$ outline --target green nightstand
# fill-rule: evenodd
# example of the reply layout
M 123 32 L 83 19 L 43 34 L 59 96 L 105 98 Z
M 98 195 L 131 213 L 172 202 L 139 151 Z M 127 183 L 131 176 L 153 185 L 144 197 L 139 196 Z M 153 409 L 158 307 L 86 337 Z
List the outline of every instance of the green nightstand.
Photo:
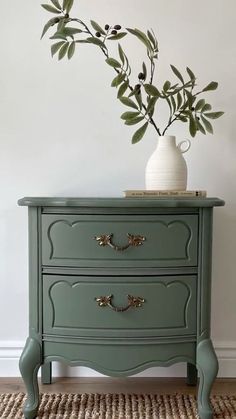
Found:
M 24 409 L 25 418 L 31 419 L 36 416 L 39 402 L 37 375 L 39 367 L 43 366 L 43 382 L 51 382 L 51 361 L 61 361 L 73 365 L 81 365 L 90 367 L 109 376 L 129 376 L 152 366 L 166 366 L 183 361 L 188 363 L 188 384 L 196 384 L 196 365 L 200 376 L 198 396 L 198 408 L 201 419 L 211 419 L 212 413 L 209 398 L 212 385 L 218 370 L 218 362 L 210 338 L 211 274 L 212 216 L 214 206 L 223 206 L 225 202 L 216 198 L 155 199 L 109 198 L 24 198 L 18 203 L 29 207 L 29 336 L 20 360 L 20 370 L 29 394 Z

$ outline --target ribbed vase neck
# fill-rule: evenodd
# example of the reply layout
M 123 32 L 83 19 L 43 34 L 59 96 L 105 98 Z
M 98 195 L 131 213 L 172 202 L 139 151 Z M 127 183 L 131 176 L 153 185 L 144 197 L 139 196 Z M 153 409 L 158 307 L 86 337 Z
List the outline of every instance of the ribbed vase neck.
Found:
M 157 147 L 172 147 L 176 148 L 176 137 L 174 136 L 159 136 L 158 141 Z

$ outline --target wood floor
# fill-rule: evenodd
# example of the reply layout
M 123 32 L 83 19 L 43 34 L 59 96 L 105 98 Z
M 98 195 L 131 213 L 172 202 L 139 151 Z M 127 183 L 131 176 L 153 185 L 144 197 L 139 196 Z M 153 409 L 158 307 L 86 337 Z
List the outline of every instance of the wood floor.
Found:
M 145 393 L 168 394 L 178 393 L 187 394 L 196 394 L 197 388 L 188 386 L 185 383 L 185 379 L 181 378 L 121 378 L 112 379 L 114 378 L 56 378 L 51 385 L 40 385 L 40 392 L 68 393 Z M 0 393 L 9 393 L 24 392 L 25 390 L 24 384 L 20 378 L 0 378 Z M 217 379 L 214 385 L 212 393 L 216 395 L 219 394 L 236 395 L 236 379 Z

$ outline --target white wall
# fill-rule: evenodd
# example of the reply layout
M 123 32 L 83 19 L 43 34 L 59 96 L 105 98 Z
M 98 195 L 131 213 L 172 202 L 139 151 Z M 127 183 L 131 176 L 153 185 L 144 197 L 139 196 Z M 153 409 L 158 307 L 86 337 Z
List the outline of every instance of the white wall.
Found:
M 40 8 L 40 1 L 2 1 L 0 33 L 1 39 L 0 93 L 0 188 L 1 192 L 0 225 L 1 284 L 0 325 L 0 375 L 17 375 L 16 362 L 27 333 L 27 209 L 17 207 L 17 199 L 25 195 L 58 196 L 121 196 L 123 189 L 144 187 L 144 170 L 146 162 L 156 143 L 156 133 L 150 129 L 143 141 L 134 146 L 129 143 L 133 130 L 123 125 L 119 118 L 124 108 L 115 98 L 116 90 L 109 88 L 114 72 L 104 62 L 101 52 L 94 46 L 80 46 L 72 62 L 52 60 L 49 51 L 50 42 L 46 39 L 40 42 L 41 29 L 49 15 Z M 160 57 L 158 72 L 160 82 L 171 77 L 170 62 L 183 70 L 188 64 L 199 77 L 199 86 L 203 86 L 213 79 L 219 81 L 219 89 L 208 96 L 216 110 L 224 110 L 226 115 L 215 123 L 215 136 L 199 136 L 192 141 L 192 147 L 187 156 L 189 171 L 189 188 L 207 189 L 209 196 L 218 196 L 226 200 L 226 206 L 215 210 L 213 264 L 212 334 L 221 362 L 221 375 L 236 375 L 236 282 L 235 273 L 236 239 L 236 135 L 235 131 L 236 109 L 236 49 L 235 0 L 200 0 L 196 2 L 192 0 L 150 0 L 146 3 L 142 0 L 109 0 L 89 1 L 76 1 L 75 14 L 88 21 L 90 17 L 102 23 L 121 24 L 128 27 L 153 28 L 158 36 L 160 48 Z M 143 47 L 132 37 L 124 41 L 133 63 L 141 62 L 145 52 Z M 185 126 L 177 125 L 170 132 L 180 140 L 188 136 Z M 182 374 L 183 370 L 172 367 L 168 374 Z M 164 374 L 159 369 L 144 374 Z M 80 374 L 89 374 L 88 370 L 80 369 Z

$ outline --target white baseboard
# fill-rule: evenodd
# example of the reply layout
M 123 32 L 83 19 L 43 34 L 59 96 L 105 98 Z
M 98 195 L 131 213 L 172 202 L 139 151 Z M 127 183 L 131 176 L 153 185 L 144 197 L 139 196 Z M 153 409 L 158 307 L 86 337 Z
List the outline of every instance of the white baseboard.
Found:
M 23 349 L 24 343 L 25 342 L 19 341 L 0 341 L 0 377 L 16 377 L 20 376 L 20 373 L 18 365 L 20 356 Z
M 0 341 L 0 377 L 19 377 L 20 373 L 18 365 L 20 355 L 23 350 L 24 342 L 18 341 Z M 236 378 L 236 342 L 214 342 L 214 344 L 219 362 L 219 372 L 218 377 L 223 378 Z M 172 366 L 168 368 L 158 368 L 160 367 L 151 368 L 137 375 L 141 377 L 182 377 L 186 376 L 186 365 L 181 363 Z M 60 377 L 60 376 L 81 377 L 93 377 L 100 376 L 102 375 L 93 370 L 83 367 L 75 367 L 71 368 L 56 362 L 53 365 L 53 376 Z

